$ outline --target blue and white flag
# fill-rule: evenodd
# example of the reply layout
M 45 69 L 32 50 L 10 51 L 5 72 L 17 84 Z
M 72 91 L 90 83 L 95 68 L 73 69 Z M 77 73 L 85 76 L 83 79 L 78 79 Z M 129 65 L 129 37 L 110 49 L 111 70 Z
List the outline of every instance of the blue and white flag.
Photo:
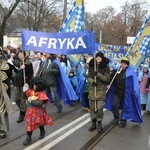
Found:
M 146 56 L 150 56 L 150 35 L 149 35 L 144 38 L 143 39 L 140 45 L 140 50 L 139 48 L 141 55 L 145 57 Z
M 149 57 L 150 55 L 150 45 L 149 47 L 150 42 L 149 37 L 150 39 L 150 14 L 145 20 L 139 31 L 134 40 L 134 41 L 126 55 L 127 56 L 129 57 L 130 61 L 130 65 L 135 69 L 137 69 L 141 63 L 141 62 L 145 61 L 146 57 Z
M 74 2 L 72 7 L 69 12 L 66 19 L 65 19 L 61 28 L 60 27 L 60 32 L 64 32 L 62 33 L 66 32 L 68 33 L 69 32 L 76 32 L 85 30 L 84 17 L 84 9 L 85 11 L 84 7 L 83 0 L 75 0 L 75 2 Z
M 25 50 L 29 50 L 47 53 L 60 54 L 83 54 L 85 53 L 89 54 L 93 54 L 95 47 L 94 35 L 92 31 L 85 31 L 66 33 L 53 33 L 39 32 L 24 30 L 22 32 L 22 49 Z

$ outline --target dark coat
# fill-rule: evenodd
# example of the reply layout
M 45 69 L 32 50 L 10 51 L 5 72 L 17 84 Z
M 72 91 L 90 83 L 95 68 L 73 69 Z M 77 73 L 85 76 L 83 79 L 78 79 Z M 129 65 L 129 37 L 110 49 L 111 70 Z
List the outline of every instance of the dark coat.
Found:
M 98 84 L 96 87 L 96 98 L 95 95 L 95 88 L 92 84 L 94 81 L 94 75 L 95 77 L 94 70 L 94 59 L 92 59 L 89 63 L 89 68 L 90 66 L 88 74 L 87 79 L 90 84 L 89 94 L 88 98 L 91 100 L 106 100 L 106 93 L 107 85 L 110 80 L 110 71 L 108 65 L 109 61 L 110 60 L 104 57 L 102 60 L 102 62 L 98 65 L 97 66 L 97 70 L 98 72 L 96 76 L 96 80 Z
M 113 82 L 114 86 L 114 94 L 118 96 L 119 97 L 124 97 L 125 93 L 125 86 L 126 74 L 126 70 L 125 69 L 123 70 L 118 74 L 116 76 Z M 117 70 L 114 70 L 111 75 L 111 81 L 113 77 L 114 76 Z
M 54 60 L 51 60 L 51 64 L 48 65 L 48 61 L 45 62 L 45 64 L 43 64 L 42 71 L 42 79 L 43 77 L 46 81 L 47 86 L 57 86 L 57 76 L 60 72 L 59 67 L 55 62 L 52 61 Z
M 22 87 L 24 84 L 23 69 L 19 69 L 22 64 L 22 61 L 21 60 L 17 58 L 17 59 L 14 60 L 14 65 L 17 69 L 18 68 L 17 76 L 15 77 L 14 77 L 13 81 L 13 85 L 17 87 Z M 25 61 L 25 79 L 27 84 L 29 84 L 29 83 L 33 76 L 33 68 L 32 64 L 28 58 L 26 58 Z

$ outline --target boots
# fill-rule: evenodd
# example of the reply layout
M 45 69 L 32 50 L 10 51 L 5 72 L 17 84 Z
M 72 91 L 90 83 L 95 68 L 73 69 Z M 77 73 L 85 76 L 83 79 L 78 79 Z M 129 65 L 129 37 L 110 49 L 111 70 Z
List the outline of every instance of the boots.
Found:
M 40 131 L 40 134 L 39 139 L 43 139 L 45 135 L 46 132 L 44 131 Z
M 96 119 L 92 119 L 92 125 L 89 129 L 89 131 L 92 131 L 96 129 Z
M 101 121 L 98 121 L 97 124 L 97 131 L 98 133 L 102 132 L 102 126 Z
M 27 136 L 26 140 L 23 142 L 23 145 L 29 145 L 31 142 L 31 137 Z
M 24 120 L 25 112 L 21 111 L 20 110 L 20 115 L 17 121 L 17 123 L 19 123 L 23 121 Z

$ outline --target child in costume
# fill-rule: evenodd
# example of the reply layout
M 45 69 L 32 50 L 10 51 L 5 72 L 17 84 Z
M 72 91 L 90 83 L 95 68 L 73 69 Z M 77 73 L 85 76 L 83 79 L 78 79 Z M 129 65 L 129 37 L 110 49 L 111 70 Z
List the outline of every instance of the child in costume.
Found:
M 27 145 L 31 143 L 31 139 L 32 133 L 34 129 L 39 128 L 40 130 L 40 134 L 39 139 L 43 139 L 45 135 L 45 132 L 44 125 L 48 125 L 52 126 L 53 124 L 53 122 L 50 117 L 47 113 L 43 106 L 43 105 L 48 104 L 49 104 L 49 100 L 45 92 L 44 92 L 46 85 L 46 83 L 44 79 L 37 77 L 36 77 L 32 79 L 30 83 L 29 88 L 26 92 L 26 94 L 28 98 L 27 103 L 28 105 L 25 116 L 26 124 L 27 137 L 25 141 L 24 140 L 23 145 Z

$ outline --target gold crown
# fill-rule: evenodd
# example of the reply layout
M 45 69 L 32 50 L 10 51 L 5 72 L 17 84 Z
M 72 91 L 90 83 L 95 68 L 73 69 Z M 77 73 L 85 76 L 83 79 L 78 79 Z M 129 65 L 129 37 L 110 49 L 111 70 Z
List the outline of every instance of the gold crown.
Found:
M 129 58 L 127 57 L 123 57 L 122 56 L 121 61 L 125 61 L 129 62 Z

